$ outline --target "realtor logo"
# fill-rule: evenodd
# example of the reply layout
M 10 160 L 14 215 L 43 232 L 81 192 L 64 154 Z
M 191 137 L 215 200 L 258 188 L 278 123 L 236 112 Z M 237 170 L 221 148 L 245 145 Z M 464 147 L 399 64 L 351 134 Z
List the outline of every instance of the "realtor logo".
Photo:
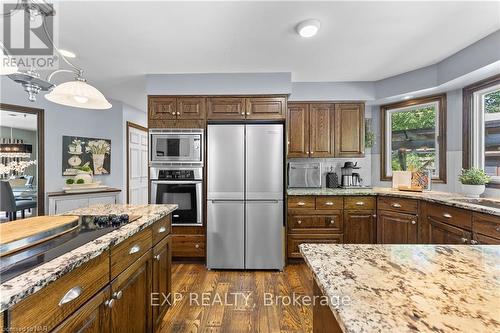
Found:
M 21 4 L 8 3 L 3 5 L 3 43 L 5 48 L 9 55 L 14 56 L 53 56 L 53 45 L 51 41 L 53 39 L 54 16 L 48 16 L 44 18 L 39 12 L 26 10 Z M 46 4 L 47 7 L 53 9 L 53 4 Z

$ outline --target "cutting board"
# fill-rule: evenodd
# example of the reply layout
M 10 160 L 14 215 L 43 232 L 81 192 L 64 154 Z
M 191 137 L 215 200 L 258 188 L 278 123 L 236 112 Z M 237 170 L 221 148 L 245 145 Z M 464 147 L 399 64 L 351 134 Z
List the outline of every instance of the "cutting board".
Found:
M 0 224 L 0 244 L 5 244 L 32 237 L 42 233 L 49 233 L 55 229 L 62 229 L 61 232 L 64 233 L 71 229 L 69 226 L 64 232 L 64 225 L 73 224 L 79 220 L 79 216 L 39 216 L 37 217 L 29 218 L 20 220 L 3 223 Z

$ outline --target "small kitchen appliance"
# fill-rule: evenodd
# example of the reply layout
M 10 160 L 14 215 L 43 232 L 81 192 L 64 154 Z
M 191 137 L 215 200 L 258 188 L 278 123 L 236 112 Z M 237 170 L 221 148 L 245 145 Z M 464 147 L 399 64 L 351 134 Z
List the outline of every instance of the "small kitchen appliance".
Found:
M 357 166 L 357 162 L 355 163 L 348 161 L 349 162 L 345 162 L 343 167 L 341 167 L 341 187 L 345 188 L 356 187 L 360 187 L 361 185 L 361 179 L 359 175 L 359 173 L 354 173 L 353 170 L 361 169 Z
M 320 188 L 322 185 L 321 178 L 321 163 L 317 162 L 310 162 L 306 163 L 300 162 L 289 162 L 288 167 L 288 188 Z
M 191 166 L 203 166 L 203 144 L 204 129 L 149 129 L 150 138 L 149 142 L 150 162 L 151 165 L 179 164 L 188 164 Z

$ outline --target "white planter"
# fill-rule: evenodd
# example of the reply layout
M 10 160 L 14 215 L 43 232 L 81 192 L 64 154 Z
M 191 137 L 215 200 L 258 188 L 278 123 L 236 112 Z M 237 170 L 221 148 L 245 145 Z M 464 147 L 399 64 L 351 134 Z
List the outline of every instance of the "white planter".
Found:
M 485 191 L 485 185 L 471 185 L 461 184 L 461 188 L 462 194 L 467 197 L 472 198 L 479 198 L 481 194 Z
M 99 175 L 104 173 L 103 170 L 104 170 L 103 167 L 104 162 L 105 154 L 93 154 L 92 157 L 93 158 L 94 174 Z
M 85 184 L 89 184 L 93 182 L 93 179 L 92 174 L 80 170 L 74 178 L 75 184 L 77 184 L 78 179 L 83 179 L 84 183 Z

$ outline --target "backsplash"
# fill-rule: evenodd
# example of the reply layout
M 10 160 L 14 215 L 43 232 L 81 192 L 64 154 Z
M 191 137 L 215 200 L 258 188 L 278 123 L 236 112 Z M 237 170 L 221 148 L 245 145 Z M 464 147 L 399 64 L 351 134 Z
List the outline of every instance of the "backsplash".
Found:
M 371 153 L 368 148 L 366 153 L 365 151 L 365 157 L 361 158 L 293 158 L 287 159 L 287 168 L 288 166 L 288 162 L 320 162 L 322 170 L 322 187 L 326 187 L 326 173 L 329 172 L 331 167 L 333 167 L 333 171 L 336 172 L 340 180 L 341 174 L 341 167 L 348 161 L 357 162 L 360 169 L 354 172 L 358 172 L 363 180 L 363 186 L 372 185 L 371 172 Z

